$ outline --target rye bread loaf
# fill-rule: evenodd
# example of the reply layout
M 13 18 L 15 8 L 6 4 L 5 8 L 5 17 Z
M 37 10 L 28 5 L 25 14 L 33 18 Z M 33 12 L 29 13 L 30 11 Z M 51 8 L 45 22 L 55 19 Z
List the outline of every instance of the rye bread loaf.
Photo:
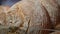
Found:
M 11 27 L 9 28 L 13 30 L 11 31 L 15 31 L 15 28 L 17 31 L 17 28 L 20 32 L 18 33 L 23 34 L 49 34 L 49 31 L 43 30 L 40 29 L 51 29 L 51 27 L 54 27 L 55 29 L 56 25 L 60 24 L 60 10 L 58 9 L 60 9 L 58 4 L 57 1 L 51 0 L 23 0 L 15 4 L 9 9 L 7 13 L 7 19 L 8 17 L 7 21 L 8 19 L 8 24 L 9 22 Z M 52 24 L 51 25 L 51 23 L 52 23 Z M 54 26 L 51 26 L 52 25 Z
M 8 10 L 7 7 L 3 6 L 0 6 L 0 34 L 7 34 L 9 29 L 8 28 L 7 26 L 9 25 L 6 20 L 6 10 Z
M 9 28 L 13 30 L 12 31 L 17 31 L 17 29 L 20 31 L 19 33 L 22 34 L 49 34 L 49 31 L 45 30 L 40 30 L 43 29 L 50 29 L 51 27 L 51 23 L 48 12 L 47 11 L 43 5 L 41 4 L 40 0 L 23 0 L 19 2 L 14 5 L 9 9 L 7 13 L 7 16 L 8 24 L 9 22 L 11 27 Z M 16 30 L 14 30 L 15 28 L 16 28 Z M 17 28 L 15 27 L 19 27 Z
M 5 9 L 7 9 L 2 6 L 0 6 L 0 25 L 5 25 L 6 23 L 6 14 Z

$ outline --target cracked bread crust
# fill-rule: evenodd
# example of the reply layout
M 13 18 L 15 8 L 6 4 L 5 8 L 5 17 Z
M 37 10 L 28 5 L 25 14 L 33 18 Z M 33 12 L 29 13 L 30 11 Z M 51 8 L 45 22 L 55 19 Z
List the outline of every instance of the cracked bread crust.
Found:
M 14 27 L 19 27 L 16 29 L 20 29 L 20 34 L 45 34 L 49 34 L 49 31 L 40 30 L 43 29 L 51 29 L 52 25 L 51 27 L 51 23 L 55 23 L 54 24 L 53 28 L 56 24 L 56 23 L 60 23 L 58 22 L 59 20 L 59 10 L 58 12 L 59 9 L 57 3 L 56 4 L 54 0 L 49 1 L 45 0 L 24 0 L 22 1 L 21 1 L 17 3 L 10 8 L 7 13 L 8 14 L 7 18 L 8 17 L 10 16 L 12 19 L 11 25 Z M 14 21 L 17 16 L 17 18 L 16 21 L 18 18 L 18 22 L 14 22 Z M 9 18 L 8 20 L 10 21 Z M 14 17 L 15 15 L 16 17 Z M 51 3 L 51 1 L 52 1 L 52 2 Z M 46 3 L 45 4 L 45 2 L 46 2 Z M 47 5 L 47 3 L 48 3 L 48 4 Z M 52 3 L 53 3 L 53 4 L 52 5 Z M 50 9 L 50 10 L 49 11 L 49 9 Z M 14 19 L 13 20 L 13 18 L 14 18 Z M 20 20 L 21 20 L 21 21 L 20 22 Z M 10 22 L 9 21 L 9 23 L 10 23 Z M 16 25 L 16 23 L 17 23 L 17 24 Z M 25 33 L 23 33 L 23 32 L 24 32 Z

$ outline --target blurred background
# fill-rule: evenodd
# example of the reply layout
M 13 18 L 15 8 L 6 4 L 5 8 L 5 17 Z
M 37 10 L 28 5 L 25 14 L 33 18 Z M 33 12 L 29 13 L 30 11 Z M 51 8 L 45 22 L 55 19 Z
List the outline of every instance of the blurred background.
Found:
M 5 6 L 10 6 L 10 7 L 14 4 L 19 1 L 22 1 L 20 0 L 0 0 L 0 5 Z

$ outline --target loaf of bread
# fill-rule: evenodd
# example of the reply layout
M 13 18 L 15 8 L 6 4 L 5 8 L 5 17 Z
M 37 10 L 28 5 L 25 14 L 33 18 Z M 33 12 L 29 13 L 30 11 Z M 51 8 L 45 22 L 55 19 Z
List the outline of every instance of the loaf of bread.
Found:
M 53 25 L 53 27 L 56 26 L 57 24 L 60 24 L 60 20 L 59 20 L 60 19 L 60 11 L 59 11 L 59 6 L 58 3 L 56 3 L 56 1 L 53 0 L 23 0 L 15 4 L 8 10 L 8 12 L 7 12 L 7 21 L 8 21 L 8 23 L 10 23 L 10 28 L 12 30 L 12 32 L 16 32 L 16 31 L 19 31 L 19 34 L 49 34 L 50 33 L 50 31 L 45 30 L 45 29 L 51 29 L 52 26 L 51 25 Z M 53 24 L 52 24 L 53 23 Z M 44 30 L 43 30 L 44 29 Z
M 6 23 L 6 13 L 5 11 L 6 7 L 5 10 L 3 6 L 0 6 L 0 25 L 5 25 Z
M 40 0 L 25 0 L 21 1 L 17 3 L 10 8 L 7 13 L 8 21 L 8 23 L 11 23 L 11 25 L 10 29 L 12 29 L 12 31 L 16 31 L 13 29 L 16 29 L 12 27 L 18 27 L 16 30 L 18 29 L 20 32 L 18 33 L 23 34 L 48 34 L 50 32 L 46 30 L 41 30 L 44 29 L 50 29 L 51 28 L 51 24 L 50 20 L 49 15 L 45 8 L 40 2 Z
M 9 25 L 6 20 L 6 12 L 7 14 L 6 10 L 8 10 L 7 7 L 3 6 L 0 6 L 0 34 L 7 34 L 9 29 L 8 29 L 7 25 Z

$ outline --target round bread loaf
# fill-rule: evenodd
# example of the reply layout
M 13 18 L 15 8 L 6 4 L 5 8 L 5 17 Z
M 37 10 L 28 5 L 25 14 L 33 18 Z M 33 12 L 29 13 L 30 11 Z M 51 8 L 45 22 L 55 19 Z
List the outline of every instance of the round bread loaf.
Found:
M 56 4 L 54 0 L 23 0 L 15 4 L 9 9 L 7 13 L 7 19 L 9 24 L 10 22 L 10 28 L 12 31 L 13 32 L 17 31 L 18 29 L 19 31 L 19 33 L 22 34 L 49 34 L 49 31 L 45 30 L 42 29 L 51 29 L 52 25 L 51 27 L 52 24 L 50 23 L 55 23 L 53 24 L 55 27 L 56 23 L 59 23 L 60 22 L 59 19 L 59 10 L 57 2 Z M 50 21 L 50 19 L 51 19 L 51 20 Z

